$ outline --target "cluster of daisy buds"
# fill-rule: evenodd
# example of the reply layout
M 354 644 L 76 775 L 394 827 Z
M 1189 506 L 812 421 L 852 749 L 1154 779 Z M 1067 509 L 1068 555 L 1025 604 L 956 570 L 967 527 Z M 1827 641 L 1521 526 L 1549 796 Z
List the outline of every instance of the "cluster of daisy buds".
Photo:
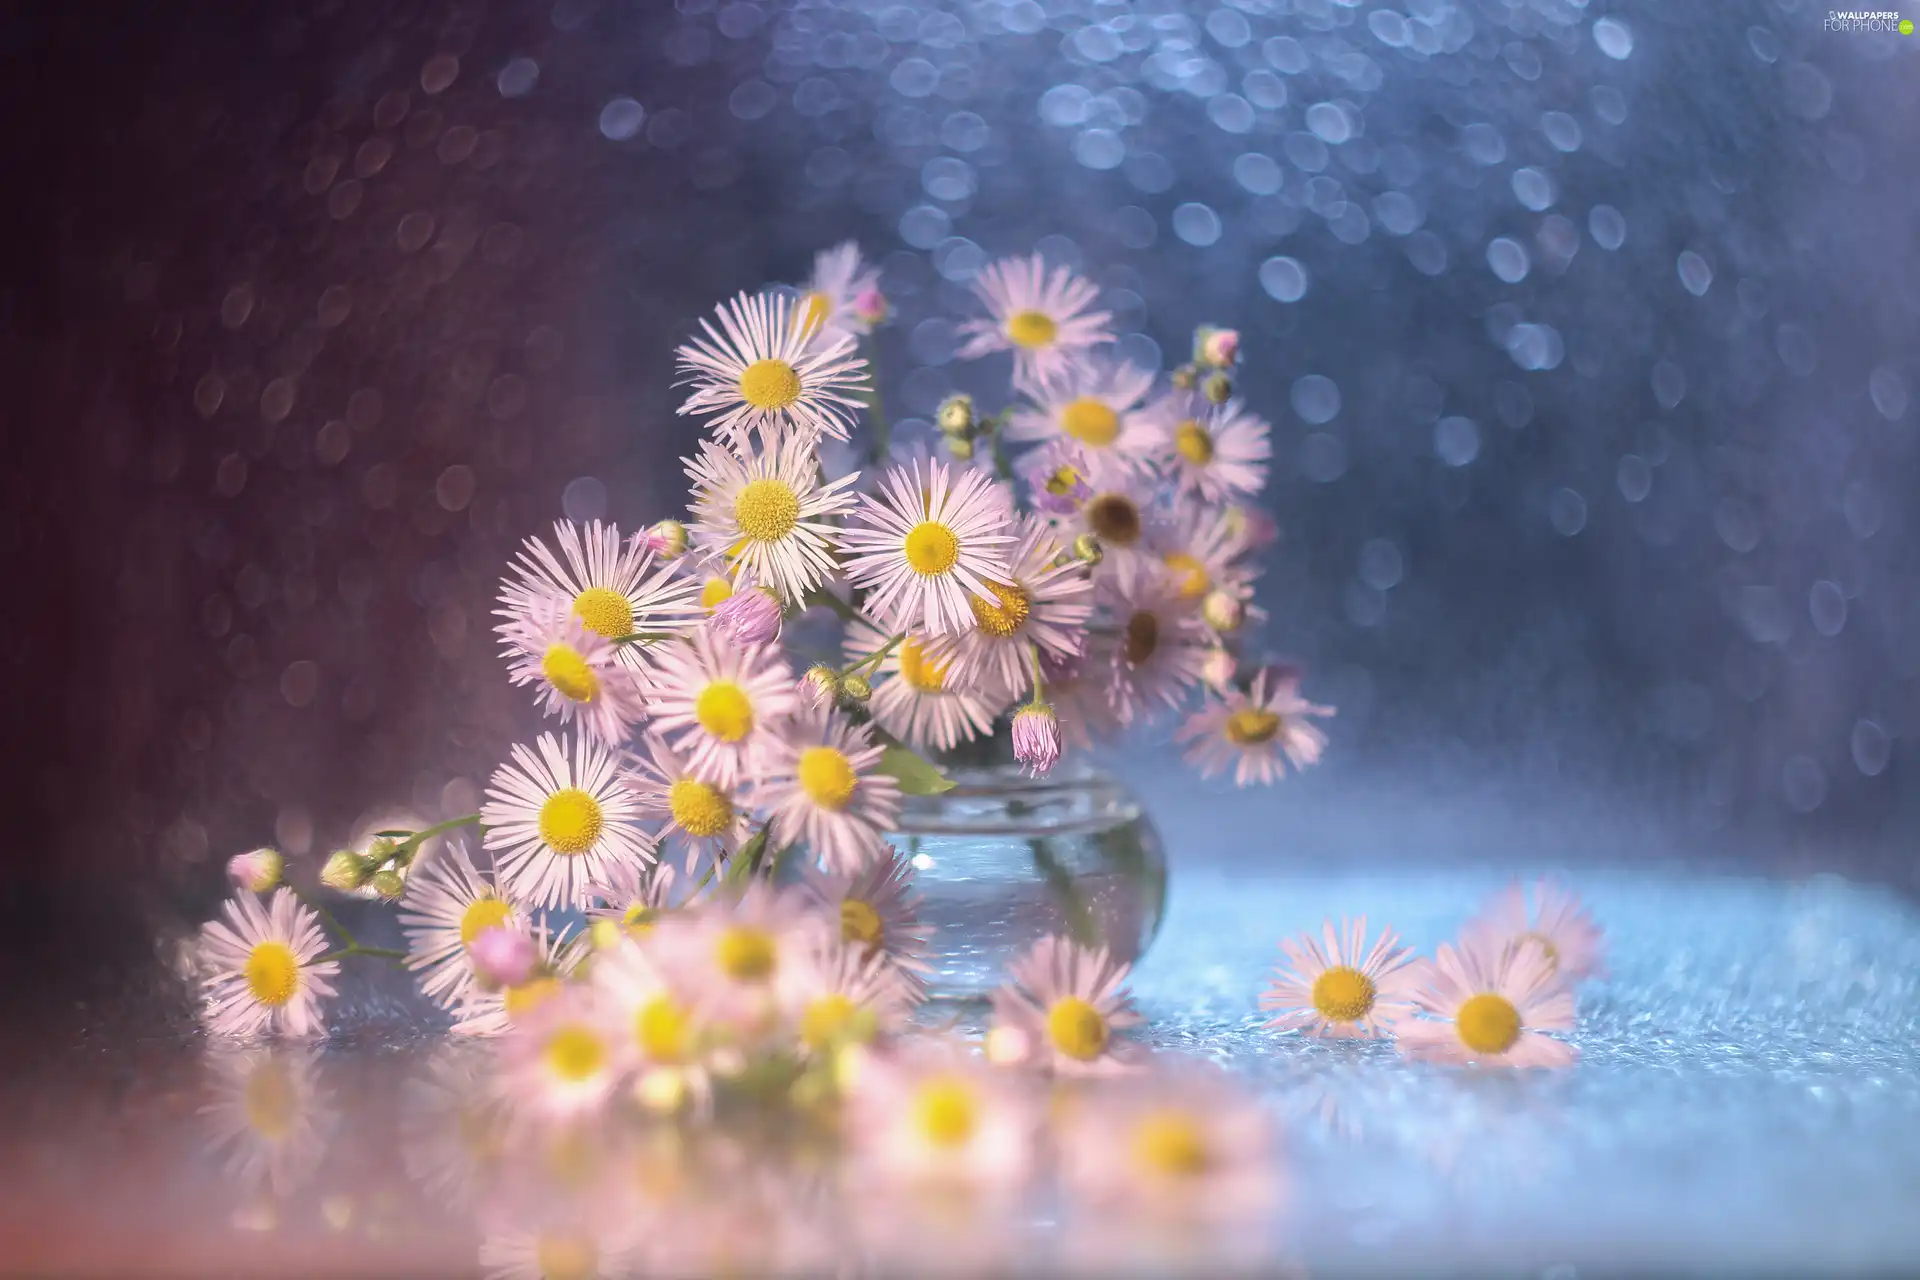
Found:
M 1187 390 L 1198 390 L 1212 405 L 1224 405 L 1234 397 L 1233 371 L 1238 361 L 1240 338 L 1238 330 L 1201 326 L 1194 332 L 1192 361 L 1177 368 L 1171 376 L 1174 385 Z

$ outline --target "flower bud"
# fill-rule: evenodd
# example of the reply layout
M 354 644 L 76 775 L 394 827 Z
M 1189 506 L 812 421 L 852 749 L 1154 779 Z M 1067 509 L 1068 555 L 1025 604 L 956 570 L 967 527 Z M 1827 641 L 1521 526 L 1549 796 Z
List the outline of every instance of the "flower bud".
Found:
M 660 521 L 651 527 L 644 536 L 648 547 L 656 555 L 666 559 L 674 559 L 685 553 L 688 542 L 688 532 L 685 525 L 680 521 L 668 519 Z
M 1237 630 L 1244 622 L 1245 606 L 1239 598 L 1225 591 L 1216 589 L 1208 593 L 1203 600 L 1201 610 L 1203 620 L 1208 627 L 1219 633 L 1230 633 Z
M 1080 561 L 1090 566 L 1100 564 L 1104 557 L 1104 551 L 1100 541 L 1094 534 L 1084 533 L 1076 537 L 1072 545 L 1073 554 Z
M 378 867 L 392 860 L 399 849 L 399 843 L 390 837 L 381 836 L 370 841 L 365 856 L 370 865 Z
M 1237 668 L 1237 662 L 1232 653 L 1223 647 L 1211 650 L 1203 661 L 1202 678 L 1210 687 L 1223 692 L 1232 687 Z
M 856 317 L 863 323 L 869 326 L 877 326 L 885 320 L 889 311 L 889 304 L 884 294 L 876 287 L 870 287 L 857 294 L 852 303 L 852 309 Z
M 1237 330 L 1203 327 L 1196 332 L 1196 362 L 1218 369 L 1230 368 L 1237 359 L 1240 336 Z
M 770 642 L 780 637 L 783 621 L 783 606 L 779 597 L 768 588 L 757 586 L 736 591 L 713 609 L 712 618 L 714 627 L 740 645 L 757 645 Z
M 865 704 L 873 693 L 870 681 L 863 675 L 856 673 L 845 676 L 840 682 L 841 692 L 846 699 L 854 703 Z
M 963 436 L 949 436 L 946 440 L 946 446 L 950 455 L 958 461 L 970 461 L 975 453 L 975 447 L 973 441 Z
M 1026 766 L 1031 776 L 1038 777 L 1051 771 L 1061 755 L 1061 733 L 1058 719 L 1050 706 L 1043 702 L 1035 701 L 1024 706 L 1014 715 L 1011 725 L 1011 737 L 1016 760 Z
M 1202 390 L 1205 397 L 1209 402 L 1216 405 L 1223 404 L 1231 398 L 1233 393 L 1233 384 L 1230 376 L 1222 372 L 1217 372 L 1208 376 L 1202 384 Z
M 475 974 L 482 984 L 490 988 L 518 987 L 532 978 L 537 960 L 537 950 L 532 939 L 522 930 L 505 926 L 497 926 L 483 931 L 475 937 L 469 948 L 469 959 Z
M 1228 530 L 1233 536 L 1242 540 L 1246 550 L 1258 550 L 1276 542 L 1279 537 L 1279 526 L 1264 509 L 1235 504 L 1227 507 L 1225 511 L 1225 523 Z
M 1176 369 L 1169 375 L 1171 384 L 1176 390 L 1192 390 L 1197 384 L 1197 373 L 1192 365 L 1183 365 Z
M 396 901 L 403 895 L 405 884 L 405 877 L 399 872 L 388 867 L 373 874 L 368 883 L 373 890 L 385 901 Z
M 975 426 L 974 404 L 971 396 L 962 393 L 953 395 L 941 403 L 937 412 L 937 425 L 942 432 L 951 436 L 962 436 L 970 434 Z
M 823 709 L 832 705 L 840 694 L 841 682 L 837 671 L 823 664 L 816 664 L 808 669 L 801 679 L 799 691 L 803 699 L 816 709 Z
M 320 874 L 320 882 L 327 887 L 343 893 L 352 893 L 365 885 L 373 870 L 357 852 L 342 849 L 331 854 L 324 865 Z
M 284 867 L 284 861 L 281 855 L 271 848 L 262 848 L 233 856 L 227 863 L 227 874 L 234 886 L 257 894 L 266 893 L 280 883 Z

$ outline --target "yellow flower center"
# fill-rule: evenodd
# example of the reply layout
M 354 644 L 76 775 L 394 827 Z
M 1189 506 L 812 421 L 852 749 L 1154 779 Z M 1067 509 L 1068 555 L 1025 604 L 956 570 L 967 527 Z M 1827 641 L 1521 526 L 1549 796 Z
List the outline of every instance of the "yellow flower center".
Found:
M 1138 541 L 1142 531 L 1142 518 L 1138 507 L 1131 498 L 1119 493 L 1102 493 L 1090 500 L 1086 507 L 1086 516 L 1090 531 L 1104 541 L 1128 548 Z
M 1030 350 L 1034 350 L 1050 346 L 1057 338 L 1058 326 L 1053 318 L 1042 312 L 1034 310 L 1023 310 L 1012 315 L 1006 322 L 1006 331 L 1009 338 L 1017 346 Z
M 1175 450 L 1182 459 L 1195 466 L 1206 466 L 1214 459 L 1215 447 L 1211 434 L 1195 420 L 1189 419 L 1181 422 L 1176 428 L 1174 435 Z
M 798 371 L 786 361 L 768 358 L 757 361 L 747 367 L 740 376 L 739 387 L 742 398 L 752 407 L 764 411 L 785 410 L 801 397 L 802 385 Z
M 1189 553 L 1176 551 L 1167 553 L 1163 556 L 1163 562 L 1175 576 L 1178 595 L 1183 599 L 1192 600 L 1204 596 L 1211 585 L 1210 575 L 1204 563 Z
M 1080 472 L 1072 466 L 1063 465 L 1057 468 L 1047 476 L 1043 486 L 1050 495 L 1056 497 L 1063 497 L 1075 490 L 1082 480 Z
M 713 682 L 702 689 L 695 701 L 695 717 L 705 731 L 722 742 L 733 744 L 742 741 L 754 728 L 754 716 L 751 702 L 743 688 L 735 682 L 722 680 Z
M 1015 635 L 1028 619 L 1031 608 L 1031 596 L 1021 586 L 987 582 L 995 600 L 991 603 L 977 595 L 969 594 L 968 603 L 979 630 L 993 637 L 1003 639 Z
M 843 943 L 859 943 L 869 948 L 880 948 L 884 943 L 884 924 L 879 914 L 871 904 L 863 900 L 849 898 L 842 901 L 840 911 Z
M 960 545 L 957 536 L 944 524 L 934 521 L 921 521 L 909 531 L 904 541 L 904 551 L 908 566 L 922 576 L 945 573 L 953 567 L 959 556 Z
M 809 1049 L 817 1051 L 830 1046 L 845 1033 L 857 1009 L 855 1003 L 843 993 L 833 992 L 814 1000 L 807 1005 L 802 1014 L 799 1031 L 801 1040 Z
M 858 778 L 852 763 L 844 753 L 830 746 L 815 746 L 801 753 L 797 768 L 798 781 L 805 794 L 818 806 L 837 811 L 843 809 L 852 798 L 858 785 Z
M 565 788 L 550 795 L 541 807 L 538 820 L 540 838 L 556 852 L 565 855 L 578 855 L 592 848 L 601 834 L 604 824 L 604 815 L 600 804 L 593 796 L 578 788 Z
M 1061 411 L 1061 425 L 1066 434 L 1079 441 L 1098 447 L 1111 445 L 1119 433 L 1119 417 L 1115 410 L 1105 403 L 1093 397 L 1082 396 L 1068 403 Z
M 1156 615 L 1146 611 L 1139 611 L 1130 616 L 1123 630 L 1122 653 L 1129 665 L 1138 666 L 1149 661 L 1157 650 L 1159 639 L 1159 623 Z
M 710 838 L 723 834 L 733 824 L 735 812 L 729 796 L 713 785 L 691 778 L 679 778 L 671 784 L 668 795 L 670 810 L 675 824 L 689 834 L 698 838 Z
M 731 597 L 733 590 L 732 582 L 725 577 L 715 576 L 707 579 L 703 585 L 699 598 L 701 606 L 710 611 Z
M 558 979 L 550 976 L 543 976 L 519 985 L 507 988 L 503 993 L 503 1008 L 510 1020 L 519 1021 L 541 1004 L 559 992 L 561 984 Z
M 277 1143 L 291 1136 L 295 1129 L 300 1115 L 300 1096 L 286 1063 L 276 1058 L 269 1058 L 248 1074 L 241 1091 L 242 1110 L 249 1128 L 264 1140 Z
M 921 1085 L 915 1105 L 915 1119 L 923 1137 L 932 1146 L 948 1150 L 964 1146 L 973 1135 L 978 1125 L 979 1104 L 975 1092 L 966 1081 L 952 1077 L 936 1077 Z
M 545 1065 L 551 1074 L 563 1082 L 571 1084 L 583 1083 L 600 1074 L 607 1061 L 606 1046 L 598 1034 L 587 1026 L 567 1025 L 559 1028 L 548 1036 L 544 1050 Z
M 1366 974 L 1350 966 L 1340 965 L 1327 968 L 1316 978 L 1311 991 L 1312 1003 L 1319 1014 L 1330 1021 L 1347 1023 L 1356 1022 L 1368 1014 L 1374 1005 L 1377 993 L 1376 985 Z
M 771 478 L 762 478 L 751 481 L 742 487 L 734 501 L 735 522 L 746 539 L 762 542 L 775 542 L 787 536 L 797 525 L 800 514 L 799 497 L 793 488 L 782 480 Z
M 804 336 L 812 336 L 822 328 L 832 313 L 832 299 L 822 291 L 814 290 L 805 295 L 795 313 L 796 326 Z
M 628 930 L 637 934 L 645 934 L 650 932 L 656 920 L 661 913 L 659 909 L 640 901 L 634 901 L 624 910 L 621 925 Z
M 920 641 L 909 636 L 901 644 L 899 666 L 900 674 L 910 688 L 922 693 L 941 693 L 944 689 L 945 665 L 928 658 Z
M 587 629 L 605 638 L 613 639 L 631 634 L 633 629 L 633 616 L 632 607 L 627 597 L 607 587 L 593 586 L 579 593 L 573 601 L 573 612 Z
M 471 902 L 463 911 L 459 924 L 459 935 L 462 945 L 470 948 L 478 936 L 488 929 L 502 926 L 507 922 L 511 913 L 510 904 L 496 897 L 480 897 Z
M 548 683 L 566 698 L 576 703 L 589 703 L 598 696 L 600 685 L 599 678 L 579 651 L 564 643 L 555 643 L 546 650 L 541 662 L 541 671 Z
M 1056 1001 L 1049 1011 L 1047 1023 L 1049 1035 L 1056 1049 L 1067 1056 L 1080 1061 L 1089 1061 L 1099 1056 L 1106 1048 L 1110 1034 L 1107 1021 L 1091 1003 L 1079 997 L 1067 996 Z
M 723 931 L 716 946 L 716 961 L 726 977 L 739 982 L 763 982 L 772 976 L 777 966 L 777 951 L 774 937 L 764 930 L 747 926 L 732 926 Z
M 536 1269 L 543 1280 L 593 1280 L 597 1273 L 597 1252 L 591 1242 L 577 1237 L 543 1235 L 536 1241 L 535 1252 Z
M 1506 1053 L 1520 1037 L 1521 1021 L 1518 1011 L 1511 1001 L 1497 994 L 1483 993 L 1472 996 L 1462 1003 L 1456 1015 L 1456 1030 L 1462 1043 L 1476 1054 L 1493 1055 Z
M 635 1017 L 635 1037 L 642 1051 L 650 1061 L 662 1064 L 673 1064 L 685 1061 L 688 1054 L 691 1028 L 686 1011 L 671 996 L 659 995 L 641 1006 Z
M 1516 936 L 1510 945 L 1512 950 L 1516 952 L 1528 941 L 1533 941 L 1541 947 L 1547 959 L 1550 970 L 1557 970 L 1560 962 L 1558 950 L 1550 937 L 1538 931 L 1529 931 Z
M 293 998 L 299 988 L 299 962 L 293 950 L 283 942 L 268 940 L 257 943 L 252 949 L 244 966 L 244 975 L 253 998 L 262 1004 L 274 1007 L 283 1006 Z
M 1150 1173 L 1175 1178 L 1192 1177 L 1206 1172 L 1211 1163 L 1209 1145 L 1201 1125 L 1190 1115 L 1176 1111 L 1162 1111 L 1142 1119 L 1134 1132 L 1133 1153 L 1140 1166 Z
M 1280 716 L 1273 712 L 1253 707 L 1244 707 L 1230 712 L 1222 728 L 1223 737 L 1235 745 L 1245 747 L 1265 744 L 1273 740 L 1279 732 L 1282 722 Z

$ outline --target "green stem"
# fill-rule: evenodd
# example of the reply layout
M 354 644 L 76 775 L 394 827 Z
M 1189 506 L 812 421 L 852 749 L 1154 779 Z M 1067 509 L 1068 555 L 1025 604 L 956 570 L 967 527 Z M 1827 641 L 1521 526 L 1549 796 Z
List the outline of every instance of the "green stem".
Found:
M 1038 644 L 1030 641 L 1028 645 L 1033 679 L 1033 693 L 1031 702 L 1038 704 L 1042 702 L 1043 687 L 1042 666 Z
M 612 643 L 619 644 L 651 644 L 676 638 L 676 632 L 644 631 L 631 633 L 613 638 Z
M 877 668 L 905 637 L 905 633 L 899 633 L 888 640 L 885 645 L 845 668 L 840 673 L 842 678 L 854 674 Z
M 1058 861 L 1043 839 L 1030 838 L 1026 842 L 1033 856 L 1035 868 L 1046 880 L 1060 902 L 1069 936 L 1079 946 L 1094 946 L 1100 944 L 1099 930 L 1088 905 L 1083 898 L 1070 872 Z
M 805 607 L 821 606 L 829 609 L 846 622 L 868 622 L 856 607 L 826 589 L 815 589 L 807 593 L 803 601 Z
M 356 943 L 351 944 L 321 956 L 314 963 L 330 961 L 352 956 L 362 956 L 403 960 L 407 957 L 407 952 L 394 949 L 362 946 Z
M 294 884 L 288 879 L 288 886 L 299 900 L 320 917 L 324 924 L 341 938 L 348 950 L 358 946 L 357 940 L 353 934 L 340 923 L 327 907 Z
M 888 456 L 890 441 L 890 425 L 885 415 L 880 384 L 877 344 L 869 334 L 861 340 L 862 354 L 866 357 L 870 375 L 866 392 L 867 405 L 873 433 L 870 457 L 876 465 L 882 463 Z

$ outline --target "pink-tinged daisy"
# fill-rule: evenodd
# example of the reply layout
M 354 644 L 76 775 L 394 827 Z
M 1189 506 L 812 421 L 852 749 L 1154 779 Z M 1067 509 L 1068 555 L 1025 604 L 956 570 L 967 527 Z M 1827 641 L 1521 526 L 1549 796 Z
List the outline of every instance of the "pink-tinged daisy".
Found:
M 574 736 L 570 749 L 552 734 L 541 734 L 534 749 L 515 743 L 511 762 L 494 771 L 482 810 L 486 847 L 495 853 L 498 883 L 504 896 L 530 906 L 584 906 L 591 884 L 607 879 L 616 867 L 654 860 L 654 849 L 638 825 L 637 807 L 618 777 L 614 753 L 583 735 Z
M 807 336 L 833 341 L 844 335 L 864 335 L 873 331 L 872 309 L 860 306 L 863 296 L 877 292 L 880 270 L 865 263 L 857 243 L 849 241 L 815 254 L 812 275 L 800 292 L 793 320 Z
M 561 596 L 549 599 L 544 609 L 499 626 L 511 684 L 534 686 L 543 715 L 557 716 L 564 726 L 577 716 L 582 727 L 600 742 L 617 747 L 645 714 L 645 704 L 631 666 L 620 658 L 621 647 L 590 631 Z
M 248 1039 L 275 1034 L 301 1038 L 324 1032 L 318 1004 L 335 994 L 330 981 L 338 972 L 338 961 L 320 959 L 328 950 L 328 941 L 314 912 L 299 903 L 291 889 L 279 888 L 265 903 L 251 893 L 240 892 L 222 906 L 224 919 L 209 921 L 201 929 L 197 956 L 201 973 L 202 1019 L 214 1034 Z
M 872 694 L 867 705 L 872 718 L 882 729 L 912 746 L 945 750 L 990 731 L 994 717 L 1010 699 L 983 678 L 964 682 L 952 679 L 947 662 L 929 656 L 934 645 L 918 635 L 908 634 L 892 645 L 892 637 L 858 620 L 847 627 L 844 650 L 847 663 L 855 665 L 884 649 L 888 651 L 877 667 L 869 669 Z
M 884 749 L 873 742 L 870 731 L 831 711 L 801 711 L 787 721 L 782 732 L 768 737 L 758 763 L 755 804 L 772 814 L 772 843 L 803 843 L 812 856 L 827 866 L 841 870 L 857 870 L 887 853 L 886 835 L 899 814 L 900 792 L 897 782 L 878 768 Z
M 1095 578 L 1107 576 L 1119 567 L 1145 559 L 1153 553 L 1148 531 L 1165 517 L 1158 490 L 1142 477 L 1132 476 L 1096 465 L 1076 474 L 1084 481 L 1084 497 L 1063 514 L 1053 517 L 1063 544 L 1070 545 L 1082 534 L 1098 539 L 1104 556 Z
M 509 1119 L 506 1107 L 491 1088 L 493 1057 L 471 1041 L 450 1041 L 439 1044 L 428 1054 L 424 1068 L 404 1081 L 399 1090 L 399 1149 L 407 1174 L 437 1201 L 457 1210 L 466 1208 L 498 1177 L 507 1147 Z
M 1004 1029 L 1010 1042 L 1016 1035 L 1024 1044 L 1023 1060 L 1064 1075 L 1099 1075 L 1128 1070 L 1144 1060 L 1145 1049 L 1117 1033 L 1142 1022 L 1124 985 L 1130 966 L 1115 960 L 1104 947 L 1083 948 L 1059 936 L 1048 936 L 1009 967 L 1010 982 L 991 994 L 996 1033 Z
M 959 331 L 965 339 L 958 355 L 970 359 L 1002 350 L 1014 353 L 1016 379 L 1031 386 L 1049 383 L 1066 373 L 1094 348 L 1112 342 L 1111 313 L 1092 309 L 1098 297 L 1098 288 L 1062 265 L 1049 269 L 1039 253 L 1028 257 L 1002 259 L 986 265 L 972 285 L 990 313 L 988 318 L 963 322 Z
M 726 790 L 735 786 L 779 720 L 793 713 L 799 704 L 794 679 L 777 646 L 736 647 L 703 627 L 682 644 L 667 645 L 657 656 L 659 664 L 651 689 L 654 728 L 669 741 L 693 775 Z M 723 833 L 715 821 L 699 824 L 713 829 L 713 838 Z M 721 815 L 716 808 L 707 817 L 717 820 Z
M 698 591 L 671 562 L 657 565 L 643 534 L 623 540 L 616 527 L 595 521 L 583 527 L 565 519 L 555 524 L 555 540 L 561 549 L 558 557 L 544 542 L 530 537 L 512 565 L 513 577 L 503 582 L 497 614 L 511 625 L 529 625 L 547 617 L 551 598 L 558 596 L 587 629 L 608 642 L 636 634 L 680 630 L 698 619 L 694 598 Z M 645 645 L 629 643 L 617 646 L 622 662 L 641 667 Z
M 1105 679 L 1107 696 L 1118 722 L 1123 726 L 1176 706 L 1204 674 L 1211 641 L 1193 606 L 1182 599 L 1169 576 L 1143 561 L 1123 562 L 1098 580 L 1096 596 L 1106 617 L 1112 620 L 1112 631 L 1093 636 L 1088 665 Z
M 848 1132 L 858 1158 L 869 1164 L 887 1185 L 931 1183 L 993 1192 L 1014 1190 L 1025 1181 L 1033 1165 L 1040 1114 L 1029 1081 L 1017 1073 L 1004 1072 L 950 1044 L 934 1041 L 873 1058 L 862 1072 L 858 1088 L 847 1098 Z
M 1005 556 L 1014 540 L 1010 532 L 1010 507 L 998 484 L 983 472 L 970 470 L 956 474 L 942 462 L 890 469 L 877 495 L 862 495 L 853 518 L 868 527 L 842 530 L 840 543 L 849 556 L 847 571 L 849 582 L 869 589 L 866 606 L 871 616 L 884 624 L 937 637 L 971 626 L 970 597 L 994 602 L 989 581 L 1005 581 L 1011 569 Z
M 1603 974 L 1606 947 L 1603 928 L 1597 924 L 1577 894 L 1543 878 L 1535 882 L 1532 889 L 1533 909 L 1529 914 L 1526 891 L 1517 881 L 1499 893 L 1466 929 L 1480 933 L 1504 949 L 1515 949 L 1529 939 L 1539 944 L 1557 978 L 1569 985 Z
M 1274 980 L 1260 998 L 1260 1007 L 1276 1014 L 1266 1025 L 1278 1029 L 1299 1029 L 1323 1037 L 1350 1038 L 1382 1036 L 1413 1014 L 1411 999 L 1423 976 L 1422 967 L 1411 949 L 1400 945 L 1394 930 L 1384 927 L 1370 949 L 1366 944 L 1366 917 L 1345 919 L 1338 933 L 1331 918 L 1323 923 L 1322 941 L 1308 933 L 1279 943 L 1289 967 L 1276 969 Z
M 1232 767 L 1236 786 L 1268 785 L 1285 775 L 1289 762 L 1296 771 L 1318 761 L 1327 737 L 1309 718 L 1335 715 L 1335 708 L 1309 702 L 1300 696 L 1296 677 L 1264 669 L 1257 673 L 1247 693 L 1231 688 L 1188 718 L 1175 733 L 1176 742 L 1190 743 L 1185 756 L 1208 779 Z
M 911 889 L 912 870 L 910 861 L 889 845 L 885 855 L 850 873 L 828 873 L 808 866 L 801 887 L 831 917 L 840 921 L 839 939 L 845 946 L 880 956 L 910 999 L 916 1003 L 925 999 L 931 927 L 919 922 L 919 899 Z
M 589 919 L 607 921 L 625 934 L 644 936 L 661 914 L 673 908 L 677 877 L 673 867 L 663 862 L 618 867 L 607 880 L 590 886 L 590 897 L 599 904 L 588 909 Z
M 399 920 L 407 945 L 406 967 L 420 975 L 422 992 L 443 1008 L 453 1009 L 469 994 L 476 980 L 468 955 L 475 940 L 486 930 L 503 927 L 518 928 L 522 926 L 521 911 L 499 891 L 490 872 L 483 874 L 474 867 L 463 841 L 450 837 L 435 851 L 421 860 L 409 875 L 399 906 Z
M 1235 399 L 1217 407 L 1195 392 L 1175 390 L 1151 404 L 1142 416 L 1144 431 L 1180 493 L 1212 503 L 1259 494 L 1267 481 L 1271 426 Z
M 987 582 L 993 599 L 969 597 L 972 627 L 931 643 L 930 652 L 947 666 L 947 681 L 965 689 L 993 689 L 1009 702 L 1026 694 L 1033 686 L 1033 646 L 1058 662 L 1083 653 L 1094 588 L 1085 565 L 1065 554 L 1065 546 L 1046 520 L 1028 514 L 1014 527 L 1020 537 L 1009 558 L 1009 571 L 1005 579 Z
M 1250 600 L 1258 567 L 1250 560 L 1244 527 L 1216 507 L 1196 499 L 1183 499 L 1163 518 L 1155 520 L 1149 529 L 1146 544 L 1149 554 L 1166 569 L 1180 598 L 1198 605 L 1214 592 L 1224 592 L 1240 602 Z M 1264 617 L 1264 612 L 1255 610 L 1255 617 Z
M 555 1221 L 542 1224 L 538 1230 L 504 1229 L 485 1235 L 477 1257 L 489 1280 L 591 1280 L 635 1274 L 641 1247 L 626 1227 L 611 1229 L 575 1221 Z
M 684 850 L 686 871 L 690 875 L 702 855 L 723 862 L 752 833 L 748 810 L 732 791 L 696 776 L 686 756 L 675 750 L 656 732 L 645 737 L 644 753 L 630 757 L 632 767 L 622 775 L 642 818 L 662 823 L 650 835 L 663 852 L 672 846 Z
M 1058 438 L 1025 454 L 1016 465 L 1017 472 L 1027 485 L 1033 511 L 1052 517 L 1069 517 L 1078 512 L 1080 507 L 1094 492 L 1088 477 L 1095 474 L 1096 467 L 1087 450 L 1071 439 Z M 1123 467 L 1119 473 L 1124 477 L 1127 473 Z
M 612 1025 L 625 1037 L 624 1055 L 633 1076 L 633 1096 L 655 1111 L 676 1112 L 689 1107 L 703 1113 L 711 1104 L 711 1078 L 705 1060 L 709 1036 L 700 1015 L 652 955 L 650 930 L 645 938 L 627 937 L 616 947 L 596 957 L 588 979 L 601 994 Z
M 710 425 L 717 436 L 739 446 L 756 430 L 763 440 L 787 428 L 805 444 L 821 435 L 845 440 L 867 378 L 865 362 L 856 357 L 852 338 L 841 332 L 816 332 L 801 322 L 790 300 L 773 294 L 741 294 L 716 309 L 721 328 L 703 318 L 704 335 L 676 349 L 680 384 L 695 388 L 678 412 L 682 414 L 717 414 Z
M 566 984 L 513 1026 L 502 1040 L 497 1088 L 515 1114 L 542 1119 L 564 1119 L 599 1109 L 608 1099 L 620 1077 L 622 1044 L 615 1041 L 597 991 L 587 984 Z
M 809 953 L 820 944 L 824 922 L 810 910 L 803 895 L 755 880 L 736 896 L 709 897 L 696 909 L 678 912 L 658 922 L 647 947 L 677 991 L 683 992 L 692 1009 L 739 1048 L 750 1048 L 791 1018 L 803 982 Z
M 1107 1086 L 1071 1110 L 1058 1148 L 1065 1182 L 1078 1198 L 1102 1209 L 1185 1221 L 1234 1222 L 1267 1215 L 1280 1193 L 1275 1126 L 1265 1107 L 1209 1062 L 1175 1060 L 1158 1062 L 1153 1070 Z
M 883 1035 L 898 1031 L 912 1003 L 882 955 L 862 946 L 833 943 L 820 946 L 811 958 L 795 1002 L 795 1028 L 801 1052 L 812 1057 L 830 1056 L 841 1050 L 867 1046 Z
M 1439 1020 L 1404 1019 L 1395 1026 L 1395 1038 L 1403 1055 L 1416 1059 L 1449 1063 L 1522 1068 L 1569 1066 L 1579 1058 L 1576 1047 L 1540 1033 L 1573 1029 L 1576 1005 L 1572 992 L 1561 983 L 1540 943 L 1529 938 L 1512 951 L 1499 941 L 1468 934 L 1458 947 L 1443 943 L 1425 973 L 1425 984 L 1413 997 L 1421 1010 Z
M 1005 431 L 1008 441 L 1037 442 L 1065 439 L 1073 440 L 1102 469 L 1145 471 L 1152 467 L 1155 436 L 1140 412 L 1140 405 L 1152 387 L 1154 374 L 1121 361 L 1101 360 L 1078 366 L 1034 390 L 1036 404 L 1016 408 Z
M 533 923 L 530 933 L 538 956 L 528 981 L 507 988 L 489 989 L 476 984 L 470 988 L 454 1011 L 453 1034 L 485 1038 L 500 1035 L 525 1020 L 547 1000 L 557 994 L 588 951 L 583 944 L 585 935 L 570 934 L 564 927 L 556 933 L 543 917 Z
M 199 1111 L 210 1129 L 208 1148 L 223 1155 L 227 1179 L 283 1198 L 306 1182 L 318 1168 L 339 1115 L 330 1094 L 322 1085 L 317 1051 L 311 1046 L 261 1046 L 217 1048 L 204 1055 L 213 1096 Z
M 791 602 L 799 602 L 808 590 L 838 575 L 831 544 L 840 531 L 825 520 L 852 507 L 855 497 L 844 491 L 858 479 L 857 471 L 824 483 L 810 439 L 791 432 L 761 438 L 758 448 L 741 455 L 705 440 L 694 458 L 687 460 L 686 472 L 692 482 L 692 531 L 696 545 L 711 560 L 744 571 Z M 707 599 L 709 582 L 701 587 L 702 603 L 711 609 L 726 598 Z

